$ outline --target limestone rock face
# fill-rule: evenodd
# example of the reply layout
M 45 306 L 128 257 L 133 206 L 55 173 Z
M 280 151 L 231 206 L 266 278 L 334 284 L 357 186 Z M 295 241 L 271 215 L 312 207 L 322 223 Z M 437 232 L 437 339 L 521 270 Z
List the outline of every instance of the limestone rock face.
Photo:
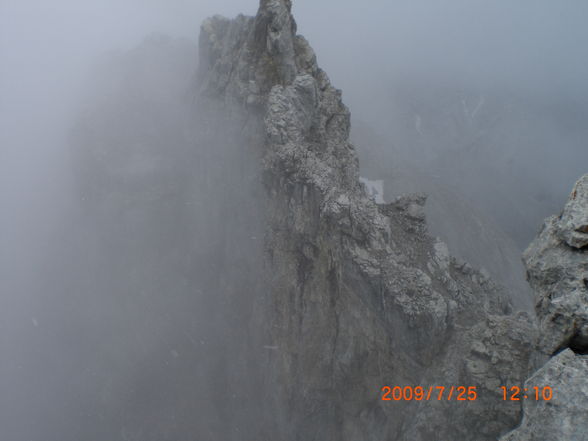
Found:
M 262 0 L 256 18 L 238 16 L 234 21 L 215 16 L 204 23 L 201 30 L 199 86 L 204 101 L 220 104 L 224 112 L 246 114 L 243 128 L 250 142 L 259 142 L 265 198 L 265 277 L 267 290 L 257 297 L 257 317 L 249 326 L 262 327 L 267 351 L 263 362 L 265 409 L 258 438 L 289 440 L 339 440 L 430 439 L 429 428 L 443 427 L 441 440 L 493 440 L 514 427 L 520 413 L 520 404 L 505 406 L 488 396 L 472 405 L 423 403 L 424 410 L 408 402 L 381 401 L 382 386 L 473 385 L 495 393 L 500 379 L 520 383 L 525 377 L 534 329 L 530 321 L 506 316 L 511 308 L 506 296 L 487 276 L 450 256 L 445 245 L 428 236 L 423 207 L 426 197 L 420 194 L 403 196 L 388 204 L 375 204 L 360 181 L 357 154 L 349 141 L 350 113 L 342 101 L 342 92 L 333 87 L 326 73 L 319 68 L 314 52 L 304 38 L 297 34 L 289 0 Z M 430 422 L 416 417 L 430 414 Z
M 505 432 L 505 428 L 516 426 L 520 420 L 521 407 L 517 401 L 503 401 L 501 386 L 517 384 L 527 376 L 530 356 L 528 341 L 536 336 L 535 324 L 527 313 L 520 313 L 515 316 L 491 316 L 469 329 L 463 329 L 456 341 L 448 348 L 448 352 L 440 356 L 436 366 L 431 369 L 436 373 L 428 380 L 434 385 L 454 385 L 475 386 L 476 401 L 453 401 L 445 399 L 414 403 L 404 422 L 405 429 L 399 439 L 420 441 L 461 439 L 484 440 L 495 440 L 497 435 Z
M 582 248 L 588 246 L 588 175 L 585 175 L 577 182 L 560 218 L 558 228 L 558 235 L 570 246 L 576 248 Z
M 576 441 L 584 440 L 588 431 L 588 355 L 588 297 L 588 257 L 583 239 L 583 231 L 588 213 L 587 185 L 588 175 L 584 175 L 576 184 L 561 215 L 548 218 L 538 236 L 524 253 L 524 261 L 528 271 L 528 277 L 537 297 L 536 311 L 540 324 L 540 335 L 537 346 L 540 356 L 534 360 L 533 365 L 541 368 L 525 383 L 529 396 L 534 394 L 534 388 L 538 387 L 541 394 L 547 386 L 554 392 L 551 400 L 525 400 L 523 421 L 520 427 L 501 440 L 506 441 L 545 441 L 549 440 Z M 542 367 L 543 360 L 552 356 Z
M 588 215 L 588 175 L 585 175 L 575 186 L 561 215 L 547 218 L 537 238 L 524 253 L 524 260 L 527 268 L 529 281 L 536 293 L 537 299 L 536 310 L 541 323 L 541 340 L 539 348 L 544 354 L 551 355 L 556 351 L 568 347 L 580 352 L 588 352 L 588 250 L 583 246 L 586 234 L 581 231 L 585 226 Z
M 588 357 L 575 354 L 568 348 L 550 360 L 525 383 L 529 396 L 535 396 L 535 388 L 538 388 L 540 398 L 545 393 L 548 398 L 551 390 L 553 395 L 549 401 L 544 400 L 526 399 L 524 405 L 524 417 L 519 428 L 501 439 L 504 441 L 546 441 L 550 440 L 567 441 L 585 441 L 588 431 Z

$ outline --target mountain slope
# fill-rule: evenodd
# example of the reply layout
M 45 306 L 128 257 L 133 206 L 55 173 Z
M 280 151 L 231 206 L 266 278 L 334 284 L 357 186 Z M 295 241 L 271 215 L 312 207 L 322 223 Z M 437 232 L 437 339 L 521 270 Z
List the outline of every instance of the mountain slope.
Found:
M 200 40 L 200 90 L 207 101 L 219 103 L 231 114 L 246 112 L 245 133 L 261 122 L 259 140 L 263 153 L 263 171 L 266 199 L 265 273 L 269 291 L 259 299 L 258 309 L 270 350 L 266 357 L 267 431 L 280 439 L 406 439 L 429 439 L 442 428 L 443 439 L 494 439 L 517 423 L 520 405 L 510 402 L 497 411 L 495 401 L 499 392 L 493 380 L 516 382 L 525 377 L 528 354 L 524 341 L 533 333 L 532 324 L 522 316 L 513 319 L 504 315 L 510 308 L 505 296 L 487 277 L 450 257 L 444 244 L 432 240 L 426 232 L 422 195 L 404 196 L 388 204 L 374 204 L 360 183 L 357 155 L 349 141 L 350 115 L 338 92 L 317 64 L 315 55 L 306 40 L 297 34 L 290 1 L 262 1 L 256 18 L 239 17 L 232 21 L 217 16 L 203 23 Z M 422 410 L 401 402 L 388 403 L 379 398 L 383 385 L 432 385 L 440 382 L 455 385 L 477 385 L 483 393 L 472 407 L 441 402 Z M 481 356 L 476 341 L 479 334 L 488 336 L 488 350 L 492 357 Z M 498 336 L 512 328 L 520 330 L 510 336 L 519 344 L 503 344 Z M 447 426 L 447 417 L 462 421 L 464 425 Z M 432 417 L 426 423 L 413 416 L 427 413 Z

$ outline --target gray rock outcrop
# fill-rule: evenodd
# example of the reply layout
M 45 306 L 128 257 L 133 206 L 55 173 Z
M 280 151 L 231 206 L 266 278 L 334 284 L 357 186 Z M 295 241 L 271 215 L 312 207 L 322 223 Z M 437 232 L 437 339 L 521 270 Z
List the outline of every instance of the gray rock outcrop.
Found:
M 533 367 L 540 367 L 525 384 L 530 396 L 537 387 L 541 395 L 546 387 L 553 393 L 546 398 L 525 400 L 523 420 L 519 428 L 503 438 L 502 441 L 576 441 L 585 440 L 588 433 L 588 353 L 588 260 L 584 234 L 588 214 L 588 175 L 584 175 L 576 184 L 560 216 L 552 216 L 546 220 L 538 236 L 524 253 L 524 261 L 528 271 L 528 277 L 537 297 L 536 310 L 540 325 L 539 339 L 537 344 L 538 356 L 534 357 Z
M 588 433 L 588 357 L 575 354 L 571 349 L 567 349 L 550 360 L 529 379 L 524 385 L 531 399 L 524 400 L 524 417 L 521 425 L 517 430 L 502 438 L 502 441 L 585 441 Z M 543 399 L 544 395 L 552 398 L 548 400 Z M 537 392 L 540 399 L 533 397 Z
M 559 350 L 570 347 L 578 352 L 588 352 L 588 251 L 585 246 L 588 234 L 582 232 L 587 228 L 588 210 L 588 175 L 584 175 L 575 186 L 561 215 L 547 218 L 538 237 L 524 253 L 524 259 L 527 269 L 529 282 L 535 291 L 537 300 L 536 306 L 537 314 L 541 324 L 541 341 L 538 348 L 548 356 Z
M 100 244 L 103 253 L 89 260 L 107 282 L 91 288 L 108 310 L 118 310 L 122 302 L 133 312 L 102 323 L 123 344 L 98 351 L 91 363 L 103 372 L 104 380 L 86 396 L 115 391 L 118 383 L 110 381 L 106 353 L 118 360 L 139 347 L 124 373 L 135 379 L 105 418 L 129 440 L 155 439 L 381 441 L 497 441 L 585 440 L 588 374 L 587 237 L 588 177 L 579 180 L 561 216 L 550 218 L 524 256 L 529 280 L 536 293 L 539 324 L 527 313 L 512 314 L 511 297 L 485 273 L 452 256 L 447 245 L 428 234 L 425 193 L 404 194 L 386 203 L 377 203 L 360 179 L 357 153 L 349 141 L 350 113 L 307 42 L 296 30 L 289 0 L 261 0 L 257 17 L 210 18 L 201 25 L 197 103 L 184 99 L 189 75 L 168 77 L 169 65 L 189 57 L 191 49 L 157 37 L 134 54 L 123 87 L 102 95 L 101 106 L 80 122 L 75 134 L 77 178 L 83 214 L 92 220 L 79 233 L 81 250 Z M 382 386 L 475 387 L 474 401 L 440 400 L 382 401 Z M 523 385 L 529 389 L 552 387 L 551 400 L 503 401 L 501 386 Z M 144 369 L 147 355 L 164 363 L 162 369 Z M 144 324 L 135 332 L 127 317 Z M 88 384 L 89 374 L 79 375 L 77 383 Z M 95 433 L 108 424 L 96 419 Z
M 560 218 L 558 228 L 558 234 L 569 246 L 580 249 L 588 246 L 588 211 L 586 208 L 588 205 L 588 175 L 584 175 L 576 184 L 568 201 Z
M 520 313 L 514 316 L 490 316 L 468 330 L 463 329 L 445 354 L 441 355 L 431 370 L 434 374 L 428 378 L 431 384 L 444 384 L 475 385 L 477 397 L 475 401 L 467 402 L 459 402 L 444 400 L 422 401 L 413 406 L 404 421 L 404 429 L 398 439 L 419 441 L 465 439 L 480 440 L 495 440 L 498 434 L 504 433 L 506 427 L 515 427 L 520 420 L 521 405 L 518 401 L 503 401 L 501 386 L 518 384 L 527 376 L 530 355 L 528 339 L 533 339 L 536 333 L 535 325 L 530 316 L 525 313 Z
M 325 72 L 318 67 L 315 54 L 305 39 L 297 34 L 289 0 L 262 0 L 256 18 L 238 16 L 234 21 L 215 16 L 203 24 L 200 39 L 199 85 L 203 99 L 229 113 L 243 115 L 242 127 L 249 141 L 260 145 L 266 199 L 265 274 L 268 290 L 257 299 L 257 319 L 251 326 L 264 322 L 265 345 L 270 349 L 264 359 L 266 407 L 260 432 L 269 439 L 375 440 L 390 439 L 430 440 L 432 429 L 439 440 L 491 440 L 511 429 L 520 417 L 520 404 L 506 406 L 493 400 L 501 379 L 520 383 L 525 377 L 534 329 L 531 321 L 505 316 L 511 308 L 507 297 L 488 277 L 450 256 L 445 245 L 428 236 L 423 207 L 426 198 L 420 194 L 403 196 L 388 204 L 375 204 L 359 180 L 358 158 L 349 140 L 350 114 Z M 385 385 L 473 385 L 491 393 L 470 406 L 449 403 L 382 402 L 380 389 Z

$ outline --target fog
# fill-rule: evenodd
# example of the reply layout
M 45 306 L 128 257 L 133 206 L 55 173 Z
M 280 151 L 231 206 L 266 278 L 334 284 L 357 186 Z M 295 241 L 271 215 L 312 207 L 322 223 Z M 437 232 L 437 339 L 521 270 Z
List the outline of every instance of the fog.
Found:
M 1 438 L 9 441 L 183 439 L 194 435 L 229 440 L 224 423 L 231 418 L 235 427 L 255 416 L 255 405 L 246 413 L 236 402 L 225 407 L 236 416 L 214 414 L 214 408 L 237 380 L 229 374 L 209 380 L 208 373 L 223 370 L 223 359 L 239 328 L 253 313 L 245 303 L 226 307 L 223 301 L 205 293 L 236 289 L 235 284 L 254 286 L 262 233 L 258 207 L 262 200 L 254 178 L 259 151 L 232 150 L 239 142 L 234 133 L 223 134 L 224 121 L 213 121 L 211 134 L 195 121 L 204 117 L 194 108 L 198 29 L 202 19 L 212 15 L 255 14 L 256 1 L 125 0 L 100 2 L 0 0 L 0 416 Z M 545 217 L 558 211 L 574 181 L 585 171 L 588 163 L 588 62 L 585 55 L 587 2 L 446 0 L 356 2 L 295 0 L 293 10 L 300 31 L 315 49 L 319 63 L 342 93 L 353 115 L 353 136 L 367 177 L 385 180 L 386 192 L 429 191 L 434 221 L 443 216 L 443 207 L 475 211 L 491 241 L 499 241 L 513 256 L 521 252 Z M 455 236 L 467 226 L 450 222 L 432 231 L 444 237 L 455 252 L 469 259 L 478 244 L 459 244 Z M 522 270 L 497 266 L 493 275 L 505 283 L 522 283 Z M 222 272 L 230 267 L 243 272 L 225 287 Z M 92 149 L 103 146 L 110 154 L 105 165 Z M 244 230 L 252 242 L 242 242 L 238 229 Z M 152 202 L 165 191 L 164 203 Z M 476 265 L 493 265 L 481 257 Z M 245 389 L 255 390 L 255 377 Z M 238 324 L 226 327 L 227 317 Z

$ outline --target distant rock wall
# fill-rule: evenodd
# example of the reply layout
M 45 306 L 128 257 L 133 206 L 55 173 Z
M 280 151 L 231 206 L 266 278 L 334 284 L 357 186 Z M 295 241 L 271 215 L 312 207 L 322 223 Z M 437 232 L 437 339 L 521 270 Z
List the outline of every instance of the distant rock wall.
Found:
M 428 196 L 427 203 L 425 208 L 430 234 L 441 238 L 449 247 L 451 254 L 461 258 L 477 268 L 486 270 L 494 281 L 503 286 L 512 299 L 513 309 L 531 312 L 534 310 L 533 292 L 525 278 L 525 271 L 521 258 L 522 249 L 491 216 L 479 209 L 479 205 L 484 203 L 484 199 L 477 199 L 474 204 L 465 196 L 474 190 L 451 184 L 447 176 L 435 172 L 426 161 L 426 154 L 412 153 L 423 159 L 423 163 L 412 164 L 400 151 L 411 149 L 406 145 L 393 145 L 393 133 L 382 134 L 370 125 L 354 119 L 351 133 L 352 141 L 358 146 L 361 174 L 373 180 L 378 179 L 383 180 L 384 194 L 388 201 L 396 195 L 414 192 L 425 192 Z M 462 174 L 454 170 L 446 175 Z M 495 198 L 502 199 L 501 195 L 493 194 Z M 459 154 L 454 161 L 456 167 Z

